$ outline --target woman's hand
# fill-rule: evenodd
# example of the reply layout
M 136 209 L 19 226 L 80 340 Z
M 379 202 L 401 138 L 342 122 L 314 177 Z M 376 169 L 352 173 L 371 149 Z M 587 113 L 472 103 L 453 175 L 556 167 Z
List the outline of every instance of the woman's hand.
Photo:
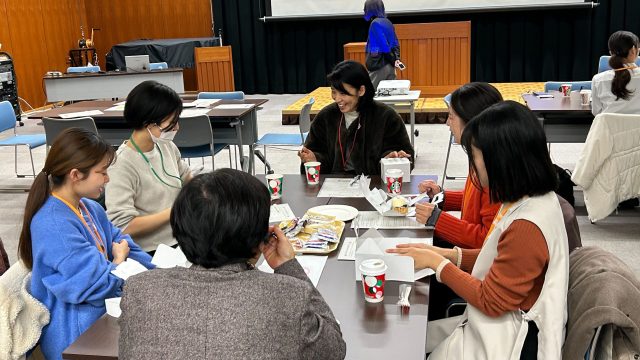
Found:
M 303 163 L 308 162 L 312 162 L 317 161 L 315 154 L 310 150 L 303 146 L 301 150 L 298 153 L 298 155 L 301 159 Z
M 119 264 L 125 261 L 129 254 L 130 250 L 128 242 L 124 239 L 121 239 L 120 242 L 113 242 L 112 245 L 113 264 Z
M 402 150 L 400 151 L 393 151 L 386 155 L 384 158 L 409 158 L 412 156 Z
M 446 257 L 440 254 L 441 250 L 448 250 L 446 249 L 442 249 L 425 244 L 398 244 L 396 248 L 387 249 L 386 252 L 406 256 L 411 256 L 414 260 L 414 265 L 415 269 L 422 269 L 429 268 L 435 270 L 438 266 Z
M 270 234 L 268 243 L 260 243 L 259 248 L 268 264 L 273 270 L 295 257 L 295 254 L 290 242 L 278 226 L 272 226 L 268 228 Z
M 425 180 L 421 182 L 420 182 L 418 186 L 419 192 L 422 193 L 426 192 L 429 197 L 432 198 L 436 194 L 442 192 L 442 188 L 438 185 L 432 180 Z
M 416 220 L 417 222 L 422 224 L 426 224 L 428 220 L 431 216 L 433 212 L 436 205 L 429 203 L 424 202 L 426 203 L 417 203 L 415 213 L 416 211 Z

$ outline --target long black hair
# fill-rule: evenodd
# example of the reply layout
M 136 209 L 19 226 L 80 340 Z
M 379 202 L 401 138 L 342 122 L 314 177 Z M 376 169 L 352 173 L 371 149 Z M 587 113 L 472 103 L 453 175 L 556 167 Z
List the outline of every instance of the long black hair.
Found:
M 472 82 L 463 85 L 454 91 L 451 95 L 450 105 L 455 112 L 464 124 L 468 123 L 471 119 L 490 106 L 503 100 L 502 96 L 498 90 L 493 86 L 484 82 Z
M 614 95 L 616 95 L 616 100 L 621 99 L 628 100 L 633 91 L 627 90 L 627 85 L 631 80 L 631 74 L 628 70 L 624 70 L 624 59 L 629 56 L 630 50 L 634 47 L 638 48 L 640 44 L 639 38 L 634 33 L 627 31 L 617 31 L 611 35 L 608 41 L 608 45 L 611 56 L 609 60 L 609 64 L 614 70 L 615 74 L 611 86 L 611 90 Z
M 90 170 L 106 158 L 108 165 L 112 163 L 115 157 L 115 150 L 99 136 L 90 131 L 78 128 L 71 128 L 63 131 L 56 138 L 47 155 L 43 169 L 36 177 L 30 189 L 25 208 L 22 228 L 19 239 L 18 254 L 26 267 L 31 269 L 33 264 L 32 243 L 30 226 L 33 218 L 37 212 L 43 205 L 51 193 L 51 184 L 55 187 L 62 185 L 71 170 L 76 169 L 87 177 Z
M 365 87 L 365 91 L 364 95 L 360 96 L 357 105 L 357 111 L 362 112 L 372 107 L 375 93 L 372 82 L 366 69 L 361 63 L 351 60 L 346 60 L 339 63 L 333 68 L 332 72 L 327 75 L 327 80 L 331 87 L 345 94 L 353 96 L 359 96 L 356 94 L 351 94 L 345 89 L 344 84 L 348 84 L 353 87 L 358 91 L 362 85 Z
M 557 189 L 557 175 L 552 163 L 547 149 L 545 133 L 539 121 L 531 111 L 523 105 L 513 101 L 504 101 L 491 106 L 475 117 L 467 124 L 462 134 L 461 143 L 468 156 L 470 165 L 477 175 L 477 167 L 473 160 L 473 146 L 482 153 L 489 182 L 489 194 L 492 202 L 514 202 L 526 195 L 531 196 L 542 195 Z M 478 180 L 473 177 L 474 185 L 479 188 Z

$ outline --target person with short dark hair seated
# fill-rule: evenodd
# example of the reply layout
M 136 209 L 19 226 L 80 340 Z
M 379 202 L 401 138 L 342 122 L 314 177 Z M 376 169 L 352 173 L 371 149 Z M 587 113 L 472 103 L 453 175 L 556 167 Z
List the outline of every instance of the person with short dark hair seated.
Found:
M 357 62 L 349 60 L 337 64 L 327 78 L 331 86 L 332 99 L 336 102 L 323 108 L 314 119 L 304 146 L 298 154 L 303 163 L 317 161 L 321 162 L 321 173 L 379 175 L 381 170 L 380 162 L 381 158 L 409 158 L 413 169 L 414 150 L 410 142 L 404 123 L 398 114 L 391 107 L 373 100 L 375 92 L 367 71 L 363 65 Z
M 163 84 L 149 80 L 139 84 L 128 95 L 124 110 L 124 117 L 128 125 L 134 129 L 129 139 L 120 146 L 117 151 L 118 160 L 109 168 L 110 183 L 106 186 L 105 203 L 110 220 L 128 234 L 147 252 L 154 252 L 159 244 L 173 246 L 177 242 L 172 236 L 169 224 L 169 213 L 174 200 L 184 183 L 191 179 L 191 171 L 188 166 L 181 158 L 180 151 L 172 141 L 179 128 L 178 120 L 182 110 L 182 101 L 174 90 Z
M 125 287 L 121 307 L 119 353 L 119 359 L 206 359 L 343 359 L 347 350 L 339 326 L 330 309 L 295 258 L 291 244 L 278 227 L 269 227 L 270 197 L 267 188 L 260 181 L 246 173 L 230 169 L 221 169 L 210 173 L 198 175 L 183 187 L 173 206 L 170 221 L 173 233 L 188 260 L 194 264 L 191 268 L 175 268 L 150 271 L 129 278 Z M 254 265 L 261 253 L 275 274 L 266 273 L 255 269 Z
M 511 100 L 493 105 L 472 119 L 466 126 L 461 139 L 472 170 L 477 176 L 473 178 L 476 187 L 488 187 L 491 201 L 502 203 L 481 249 L 445 249 L 428 245 L 404 244 L 387 251 L 413 257 L 416 268 L 429 268 L 435 270 L 437 280 L 447 285 L 468 303 L 466 312 L 460 317 L 430 321 L 427 343 L 428 350 L 433 350 L 430 359 L 560 359 L 567 316 L 568 260 L 568 241 L 561 208 L 556 195 L 557 177 L 546 146 L 546 136 L 538 120 L 528 108 Z

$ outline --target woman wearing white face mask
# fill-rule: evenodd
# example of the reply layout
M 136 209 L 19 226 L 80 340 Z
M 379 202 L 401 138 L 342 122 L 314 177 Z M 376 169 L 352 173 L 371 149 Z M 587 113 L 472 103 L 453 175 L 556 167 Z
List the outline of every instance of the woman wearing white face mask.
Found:
M 182 103 L 176 92 L 167 86 L 154 81 L 145 81 L 134 88 L 129 94 L 125 105 L 124 116 L 127 122 L 134 130 L 129 139 L 120 146 L 117 152 L 117 160 L 109 169 L 110 182 L 106 188 L 105 199 L 109 219 L 125 233 L 129 234 L 146 252 L 153 252 L 160 243 L 172 246 L 176 244 L 169 225 L 170 209 L 183 184 L 192 177 L 188 166 L 181 158 L 179 150 L 172 141 L 179 128 L 178 119 L 182 109 Z

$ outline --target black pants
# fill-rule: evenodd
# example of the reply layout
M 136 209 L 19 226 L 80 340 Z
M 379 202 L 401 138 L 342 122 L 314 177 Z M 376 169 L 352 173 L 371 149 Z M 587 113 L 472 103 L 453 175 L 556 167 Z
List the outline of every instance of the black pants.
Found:
M 537 360 L 538 340 L 537 336 L 539 331 L 534 321 L 529 321 L 528 323 L 529 327 L 527 335 L 524 342 L 523 347 L 520 358 L 522 360 Z

